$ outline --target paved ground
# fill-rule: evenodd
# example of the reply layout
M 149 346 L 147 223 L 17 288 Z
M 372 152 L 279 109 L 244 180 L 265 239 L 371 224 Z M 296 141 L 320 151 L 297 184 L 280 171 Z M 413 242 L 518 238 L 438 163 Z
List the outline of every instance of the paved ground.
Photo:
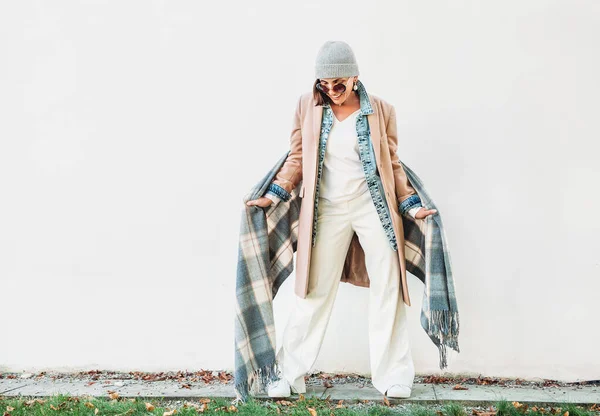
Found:
M 91 377 L 86 372 L 87 377 L 65 376 L 60 377 L 43 375 L 15 375 L 8 377 L 4 373 L 0 379 L 0 396 L 12 397 L 25 396 L 44 397 L 61 393 L 76 396 L 90 396 L 103 397 L 108 396 L 109 391 L 115 391 L 122 397 L 130 397 L 184 399 L 207 397 L 235 398 L 231 376 L 216 378 L 208 382 L 204 379 L 175 377 L 131 377 L 131 372 L 127 378 Z M 419 382 L 416 378 L 412 396 L 408 399 L 389 399 L 390 403 L 411 403 L 432 404 L 454 401 L 469 405 L 481 405 L 492 404 L 501 399 L 532 404 L 547 405 L 565 403 L 585 404 L 600 403 L 600 383 L 571 385 L 551 383 L 542 384 L 538 383 L 482 385 L 467 382 L 459 383 L 463 389 L 454 389 L 455 383 L 433 383 Z M 307 392 L 304 397 L 330 398 L 330 400 L 351 400 L 355 399 L 379 402 L 383 401 L 383 395 L 374 388 L 368 379 L 362 378 L 355 379 L 349 377 L 344 379 L 311 377 L 307 382 Z M 263 393 L 254 397 L 267 399 L 267 395 Z M 289 400 L 294 400 L 299 395 L 292 395 Z

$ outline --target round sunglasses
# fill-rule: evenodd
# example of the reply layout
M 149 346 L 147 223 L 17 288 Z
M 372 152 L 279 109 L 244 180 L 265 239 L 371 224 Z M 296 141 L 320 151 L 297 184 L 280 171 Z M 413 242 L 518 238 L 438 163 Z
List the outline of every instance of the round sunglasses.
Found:
M 335 84 L 331 89 L 326 86 L 321 84 L 319 79 L 317 81 L 316 88 L 320 91 L 326 94 L 327 94 L 331 91 L 336 94 L 341 94 L 345 92 L 347 88 L 345 84 L 348 80 L 344 81 L 345 82 Z

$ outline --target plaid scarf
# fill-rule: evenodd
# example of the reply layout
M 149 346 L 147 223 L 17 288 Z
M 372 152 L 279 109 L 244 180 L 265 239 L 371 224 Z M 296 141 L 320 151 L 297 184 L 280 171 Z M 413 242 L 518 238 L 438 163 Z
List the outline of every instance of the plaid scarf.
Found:
M 236 286 L 235 363 L 234 378 L 235 382 L 236 402 L 246 401 L 250 392 L 263 391 L 269 381 L 280 378 L 280 372 L 276 362 L 276 341 L 272 302 L 280 286 L 293 270 L 293 253 L 297 250 L 298 232 L 298 222 L 301 200 L 298 196 L 299 184 L 292 192 L 292 197 L 288 202 L 281 201 L 266 208 L 245 205 L 247 201 L 261 197 L 287 158 L 289 150 L 252 189 L 244 198 L 244 207 L 240 228 Z M 440 369 L 447 367 L 447 347 L 458 351 L 459 320 L 448 248 L 439 210 L 436 214 L 417 220 L 403 216 L 406 268 L 425 284 L 420 318 L 422 326 L 432 341 L 439 349 Z M 429 209 L 437 209 L 417 175 L 407 166 L 401 162 L 411 184 L 420 198 L 423 206 Z

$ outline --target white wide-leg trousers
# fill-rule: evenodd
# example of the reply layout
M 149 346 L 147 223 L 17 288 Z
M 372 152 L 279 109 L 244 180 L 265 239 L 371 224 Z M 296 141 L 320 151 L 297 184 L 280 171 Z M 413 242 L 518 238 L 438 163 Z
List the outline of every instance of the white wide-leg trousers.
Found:
M 351 200 L 336 204 L 320 198 L 317 215 L 318 231 L 315 247 L 312 248 L 308 293 L 305 299 L 295 296 L 295 305 L 284 330 L 282 346 L 278 351 L 277 358 L 283 376 L 297 393 L 306 393 L 304 377 L 311 369 L 317 358 L 325 334 L 340 281 L 341 272 L 353 233 L 356 232 L 365 253 L 366 268 L 370 279 L 368 311 L 368 332 L 372 383 L 377 390 L 383 393 L 393 384 L 403 384 L 412 388 L 415 372 L 411 354 L 405 306 L 400 293 L 400 268 L 397 253 L 390 247 L 369 191 Z

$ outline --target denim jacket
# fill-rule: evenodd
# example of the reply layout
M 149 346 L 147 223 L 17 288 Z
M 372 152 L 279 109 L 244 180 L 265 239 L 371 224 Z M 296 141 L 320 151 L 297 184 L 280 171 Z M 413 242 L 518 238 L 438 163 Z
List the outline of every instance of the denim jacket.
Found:
M 360 111 L 356 121 L 356 130 L 358 138 L 359 155 L 369 190 L 384 230 L 391 246 L 396 252 L 398 248 L 388 206 L 385 200 L 385 194 L 377 166 L 371 139 L 367 115 L 374 113 L 365 88 L 360 79 L 357 83 L 360 105 Z M 333 111 L 330 104 L 326 102 L 323 106 L 323 115 L 319 140 L 318 169 L 315 193 L 312 246 L 316 244 L 317 226 L 317 212 L 319 200 L 319 191 L 328 136 L 333 124 Z M 415 208 L 421 207 L 421 200 L 415 193 L 398 205 L 399 211 L 402 215 L 408 215 L 409 209 L 414 217 Z M 270 183 L 265 196 L 273 195 L 287 201 L 292 197 L 285 189 L 274 183 Z

